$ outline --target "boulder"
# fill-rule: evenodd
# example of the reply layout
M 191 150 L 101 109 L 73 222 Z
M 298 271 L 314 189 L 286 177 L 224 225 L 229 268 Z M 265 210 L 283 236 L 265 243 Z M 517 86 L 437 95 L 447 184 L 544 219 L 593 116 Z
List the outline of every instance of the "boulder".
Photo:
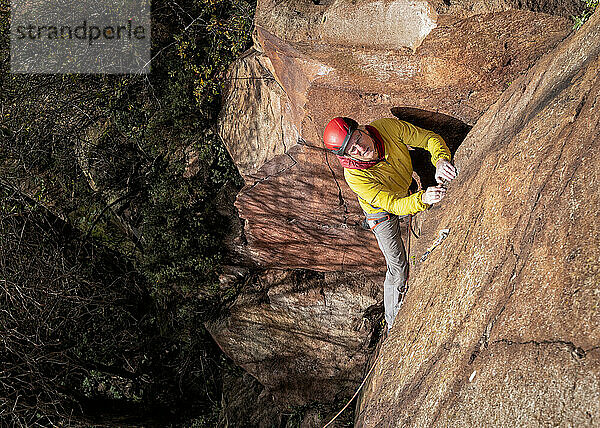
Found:
M 248 184 L 239 194 L 235 205 L 244 221 L 245 253 L 262 267 L 302 268 L 330 271 L 365 271 L 379 274 L 386 268 L 373 235 L 361 228 L 362 214 L 355 195 L 347 187 L 337 159 L 322 149 L 321 134 L 328 121 L 336 115 L 351 116 L 364 123 L 408 109 L 450 117 L 463 127 L 472 125 L 518 75 L 529 69 L 541 55 L 551 49 L 569 33 L 571 25 L 566 18 L 517 9 L 505 2 L 449 2 L 396 0 L 384 3 L 366 0 L 349 3 L 327 1 L 261 0 L 257 6 L 254 50 L 233 65 L 229 73 L 224 109 L 220 119 L 220 134 Z M 445 139 L 454 138 L 440 130 Z
M 377 299 L 381 294 L 378 283 L 369 281 L 361 276 L 330 274 L 325 275 L 299 271 L 282 271 L 273 270 L 265 272 L 254 281 L 251 288 L 240 295 L 223 317 L 207 324 L 207 328 L 222 350 L 266 388 L 264 393 L 274 396 L 278 402 L 296 406 L 316 402 L 333 402 L 337 398 L 350 396 L 361 381 L 360 373 L 366 362 L 371 349 L 371 339 L 378 312 Z
M 583 27 L 542 58 L 526 74 L 516 79 L 493 106 L 481 117 L 455 154 L 459 176 L 450 186 L 445 200 L 422 216 L 421 235 L 410 251 L 418 261 L 442 229 L 450 229 L 448 237 L 413 269 L 407 297 L 366 386 L 356 412 L 357 427 L 388 426 L 597 426 L 600 419 L 600 218 L 596 209 L 600 204 L 600 168 L 595 158 L 600 131 L 600 10 Z

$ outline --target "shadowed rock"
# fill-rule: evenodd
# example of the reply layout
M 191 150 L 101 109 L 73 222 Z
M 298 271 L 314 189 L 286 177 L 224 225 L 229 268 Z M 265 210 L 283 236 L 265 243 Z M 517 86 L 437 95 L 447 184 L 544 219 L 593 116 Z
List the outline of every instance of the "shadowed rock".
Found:
M 220 113 L 218 129 L 224 141 L 237 141 L 241 144 L 229 144 L 228 148 L 241 174 L 248 180 L 266 163 L 275 157 L 285 153 L 286 149 L 296 144 L 299 134 L 293 127 L 293 121 L 290 116 L 289 105 L 285 92 L 276 81 L 269 70 L 270 60 L 253 48 L 236 61 L 237 66 L 229 72 L 228 78 L 229 82 L 223 108 Z
M 290 271 L 273 271 L 266 272 L 256 279 L 251 290 L 246 290 L 231 307 L 228 315 L 217 321 L 209 323 L 207 327 L 223 351 L 266 387 L 266 391 L 285 403 L 292 405 L 302 405 L 313 402 L 330 402 L 339 397 L 345 397 L 360 384 L 360 372 L 368 357 L 371 338 L 375 321 L 367 316 L 369 309 L 377 304 L 376 296 L 381 295 L 378 284 L 367 280 L 363 277 L 333 274 L 323 275 Z

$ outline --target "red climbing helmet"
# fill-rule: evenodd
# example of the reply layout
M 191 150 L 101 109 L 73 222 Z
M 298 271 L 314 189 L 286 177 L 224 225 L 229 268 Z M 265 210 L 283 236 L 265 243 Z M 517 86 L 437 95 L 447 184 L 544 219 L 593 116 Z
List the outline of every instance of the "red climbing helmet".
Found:
M 358 123 L 352 119 L 344 117 L 336 117 L 329 122 L 325 129 L 323 138 L 325 146 L 332 152 L 337 155 L 343 155 L 344 152 L 354 130 L 358 129 Z

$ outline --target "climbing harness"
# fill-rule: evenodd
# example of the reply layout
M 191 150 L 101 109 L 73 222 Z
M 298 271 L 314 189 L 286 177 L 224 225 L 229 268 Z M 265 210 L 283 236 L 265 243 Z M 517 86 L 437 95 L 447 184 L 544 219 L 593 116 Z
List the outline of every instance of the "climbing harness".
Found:
M 390 216 L 391 215 L 387 214 L 384 216 L 376 219 L 372 219 L 373 223 L 374 222 L 373 226 L 370 226 L 370 230 L 373 230 L 376 226 L 385 221 L 390 220 Z

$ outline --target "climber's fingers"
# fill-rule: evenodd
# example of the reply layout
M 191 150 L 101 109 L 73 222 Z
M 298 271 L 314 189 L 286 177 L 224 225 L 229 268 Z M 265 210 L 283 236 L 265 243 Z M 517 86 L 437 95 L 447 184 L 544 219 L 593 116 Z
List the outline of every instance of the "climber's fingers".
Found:
M 436 169 L 435 178 L 438 183 L 442 183 L 445 181 L 451 181 L 456 178 L 457 174 L 456 168 L 448 161 L 445 159 L 440 159 L 436 165 Z
M 446 189 L 441 186 L 436 186 L 434 187 L 430 187 L 423 193 L 421 198 L 424 203 L 429 204 L 437 203 L 443 199 L 446 193 Z

